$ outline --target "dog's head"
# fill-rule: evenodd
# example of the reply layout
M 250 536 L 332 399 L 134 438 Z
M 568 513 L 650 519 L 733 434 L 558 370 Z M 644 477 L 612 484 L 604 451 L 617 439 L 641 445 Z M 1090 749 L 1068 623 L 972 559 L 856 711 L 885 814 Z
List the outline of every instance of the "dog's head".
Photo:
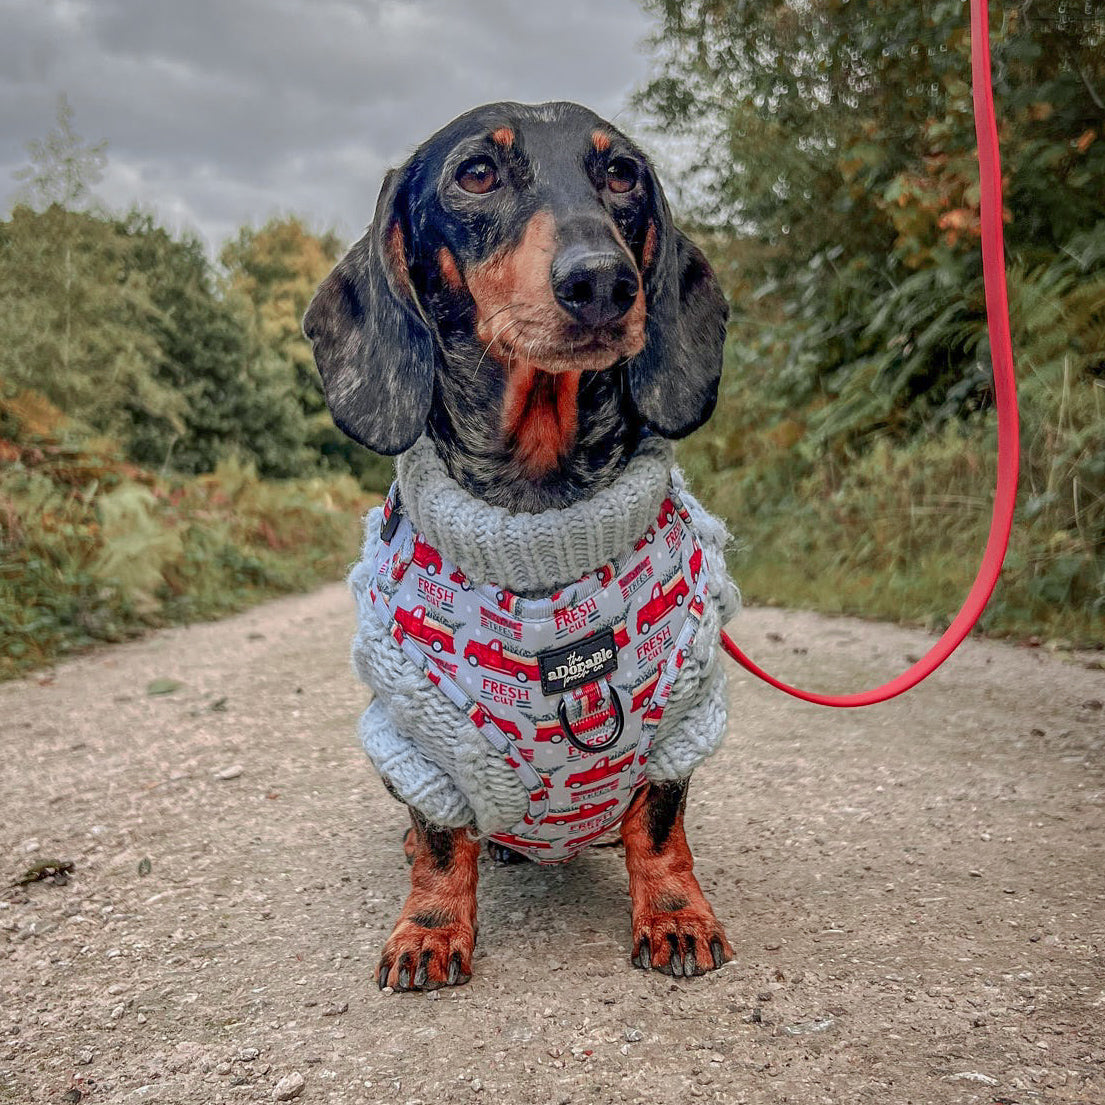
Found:
M 614 127 L 580 105 L 499 103 L 477 108 L 453 121 L 419 147 L 406 163 L 386 176 L 372 224 L 321 285 L 304 318 L 333 418 L 342 431 L 379 453 L 396 454 L 410 447 L 424 430 L 441 377 L 462 362 L 471 385 L 481 375 L 496 375 L 501 408 L 510 405 L 509 379 L 542 380 L 554 406 L 577 393 L 560 385 L 588 373 L 615 371 L 642 421 L 664 437 L 680 438 L 706 421 L 716 402 L 728 306 L 701 250 L 673 226 L 662 188 L 645 154 Z

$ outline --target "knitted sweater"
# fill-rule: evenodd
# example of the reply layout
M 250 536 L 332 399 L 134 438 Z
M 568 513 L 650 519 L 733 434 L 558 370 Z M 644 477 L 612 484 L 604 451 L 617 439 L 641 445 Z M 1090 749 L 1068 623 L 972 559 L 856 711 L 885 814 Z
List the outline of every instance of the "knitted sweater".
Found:
M 646 437 L 616 483 L 583 502 L 537 514 L 513 514 L 471 496 L 450 477 L 430 440 L 423 438 L 397 460 L 397 477 L 401 500 L 415 530 L 446 557 L 459 564 L 474 583 L 490 583 L 523 595 L 547 594 L 590 573 L 629 550 L 652 524 L 672 482 L 689 512 L 710 567 L 709 588 L 701 625 L 669 698 L 645 767 L 647 779 L 661 781 L 685 777 L 718 746 L 726 726 L 724 675 L 718 652 L 720 628 L 739 608 L 739 596 L 724 567 L 725 528 L 687 493 L 672 463 L 672 446 L 662 438 Z M 481 835 L 508 830 L 525 815 L 529 797 L 518 777 L 465 714 L 445 698 L 406 655 L 376 615 L 369 599 L 374 553 L 380 538 L 382 510 L 377 507 L 366 516 L 364 554 L 348 578 L 357 603 L 358 625 L 352 651 L 354 670 L 377 693 L 359 723 L 363 747 L 390 789 L 434 824 L 449 827 L 474 826 Z

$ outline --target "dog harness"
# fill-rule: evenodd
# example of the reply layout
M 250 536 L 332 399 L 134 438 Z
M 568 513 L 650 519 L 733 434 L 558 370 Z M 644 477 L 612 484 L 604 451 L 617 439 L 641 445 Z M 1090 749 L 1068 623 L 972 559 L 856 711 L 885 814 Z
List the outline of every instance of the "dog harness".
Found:
M 566 861 L 620 822 L 644 776 L 650 745 L 703 614 L 709 567 L 688 513 L 672 487 L 655 520 L 631 551 L 545 598 L 524 598 L 495 586 L 475 584 L 413 529 L 394 485 L 384 506 L 382 529 L 372 562 L 368 597 L 372 611 L 406 654 L 449 701 L 464 712 L 515 773 L 528 793 L 528 810 L 510 831 L 491 834 L 491 839 L 542 863 Z

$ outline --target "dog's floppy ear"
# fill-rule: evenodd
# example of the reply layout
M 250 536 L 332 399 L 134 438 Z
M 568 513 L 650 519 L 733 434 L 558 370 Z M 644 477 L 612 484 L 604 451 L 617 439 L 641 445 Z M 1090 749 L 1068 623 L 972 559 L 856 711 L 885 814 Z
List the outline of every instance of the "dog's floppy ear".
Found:
M 659 198 L 663 227 L 658 230 L 658 248 L 645 282 L 649 311 L 644 349 L 626 366 L 630 395 L 647 425 L 666 438 L 682 438 L 703 424 L 713 412 L 717 399 L 729 309 L 717 278 L 701 250 L 671 224 L 664 201 Z
M 385 178 L 372 225 L 321 284 L 304 315 L 303 328 L 312 345 L 328 405 L 336 425 L 350 437 L 380 454 L 395 455 L 410 447 L 423 432 L 432 397 L 436 351 L 429 328 L 423 318 L 410 281 L 403 225 L 403 175 L 394 169 Z

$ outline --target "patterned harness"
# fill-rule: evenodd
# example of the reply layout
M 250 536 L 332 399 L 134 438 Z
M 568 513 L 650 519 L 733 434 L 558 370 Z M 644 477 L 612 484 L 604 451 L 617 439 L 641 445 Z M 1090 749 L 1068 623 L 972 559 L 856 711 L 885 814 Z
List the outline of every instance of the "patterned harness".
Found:
M 703 614 L 709 568 L 686 509 L 672 488 L 655 521 L 630 552 L 546 598 L 527 599 L 490 585 L 476 585 L 412 529 L 394 485 L 387 500 L 369 595 L 372 610 L 402 649 L 449 701 L 465 713 L 518 776 L 530 799 L 526 815 L 508 832 L 493 833 L 490 838 L 543 864 L 568 860 L 620 822 L 643 778 L 649 750 L 673 686 Z

